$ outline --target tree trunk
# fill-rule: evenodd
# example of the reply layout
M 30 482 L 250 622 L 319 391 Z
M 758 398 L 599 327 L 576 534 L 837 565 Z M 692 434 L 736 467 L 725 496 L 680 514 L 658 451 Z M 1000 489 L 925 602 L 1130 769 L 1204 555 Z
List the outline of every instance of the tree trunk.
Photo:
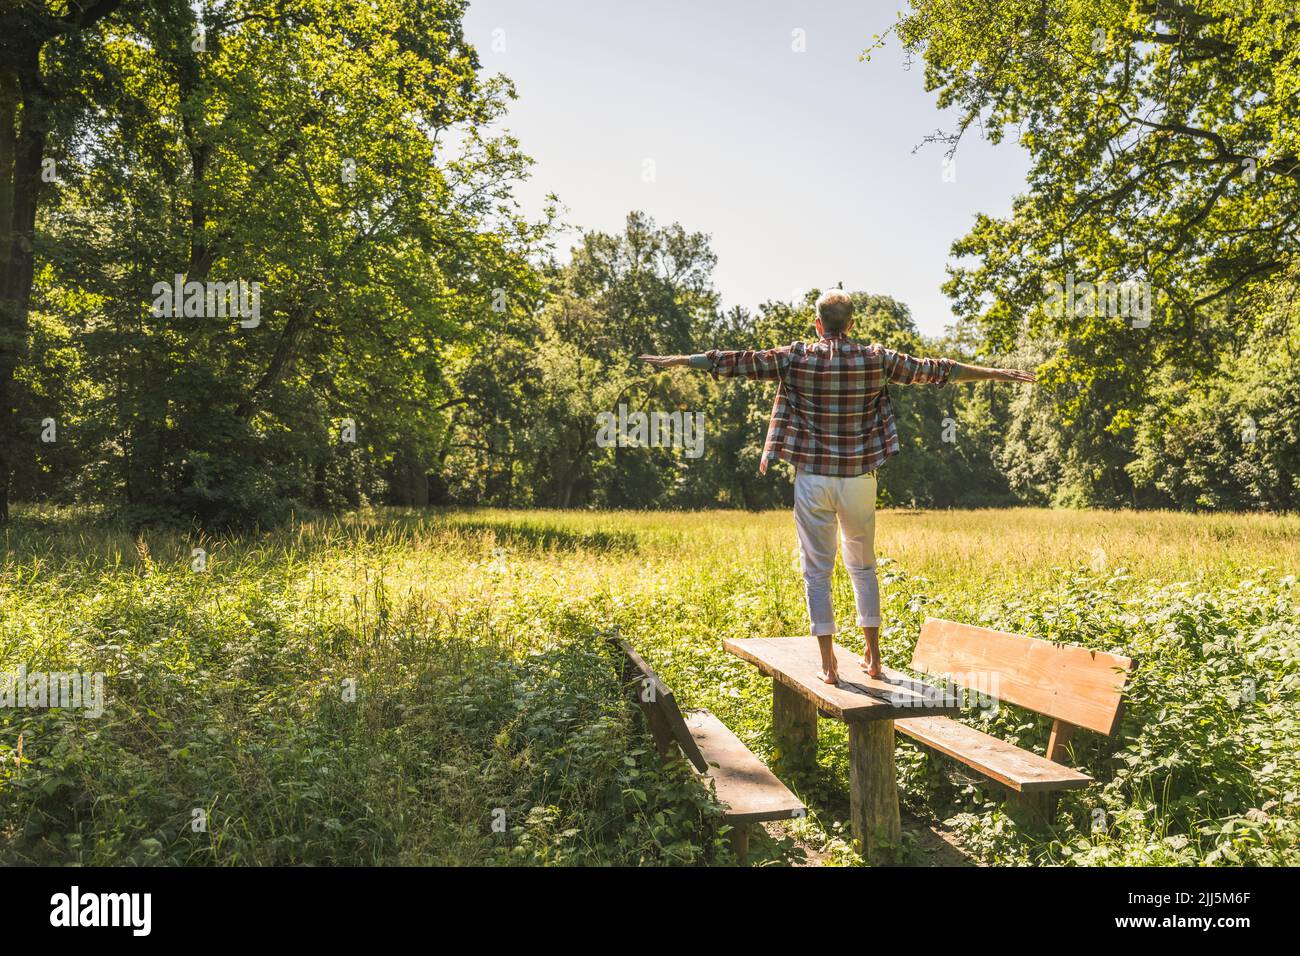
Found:
M 311 326 L 319 296 L 314 296 L 311 301 L 294 310 L 287 321 L 266 368 L 249 393 L 236 407 L 235 416 L 241 423 L 247 424 L 255 416 L 265 396 L 275 388 L 292 367 L 299 347 Z
M 15 76 L 7 71 L 0 73 L 0 367 L 8 370 L 0 373 L 0 523 L 9 519 L 8 494 L 10 463 L 10 431 L 12 424 L 10 417 L 9 385 L 13 367 L 9 363 L 9 332 L 12 322 L 8 290 L 8 278 L 12 233 L 14 186 L 14 169 L 17 147 L 15 127 L 19 100 L 18 82 Z
M 313 502 L 316 507 L 323 509 L 328 506 L 327 472 L 327 458 L 321 457 L 316 462 L 314 467 L 313 488 Z
M 41 163 L 49 127 L 48 105 L 39 76 L 39 42 L 19 50 L 10 66 L 0 77 L 0 123 L 5 127 L 0 137 L 0 226 L 0 522 L 9 520 L 9 479 L 19 452 L 14 403 L 13 376 L 27 349 L 28 316 L 34 269 L 35 218 L 41 184 Z M 16 130 L 15 126 L 20 114 L 22 123 Z
M 9 519 L 9 482 L 18 451 L 13 390 L 14 374 L 26 352 L 29 310 L 34 270 L 35 222 L 42 183 L 42 163 L 51 121 L 50 104 L 40 70 L 42 46 L 55 35 L 81 33 L 116 10 L 122 0 L 95 0 L 87 5 L 72 4 L 67 12 L 53 18 L 41 5 L 38 11 L 7 18 L 6 29 L 0 39 L 0 524 Z
M 427 475 L 428 470 L 423 460 L 417 455 L 405 450 L 400 450 L 395 453 L 389 469 L 389 478 L 390 486 L 389 499 L 392 504 L 403 507 L 427 507 L 429 503 L 429 485 Z

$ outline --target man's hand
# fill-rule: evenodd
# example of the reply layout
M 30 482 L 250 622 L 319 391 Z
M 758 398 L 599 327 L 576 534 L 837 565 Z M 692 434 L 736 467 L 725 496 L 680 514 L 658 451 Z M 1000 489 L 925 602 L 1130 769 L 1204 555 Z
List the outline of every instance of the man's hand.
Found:
M 639 355 L 638 360 L 660 368 L 665 368 L 679 366 L 686 366 L 689 360 L 688 356 L 681 355 L 671 356 L 645 355 Z
M 998 372 L 1000 376 L 999 381 L 1010 382 L 1015 382 L 1032 383 L 1036 382 L 1036 376 L 1032 372 L 1015 369 L 999 369 Z

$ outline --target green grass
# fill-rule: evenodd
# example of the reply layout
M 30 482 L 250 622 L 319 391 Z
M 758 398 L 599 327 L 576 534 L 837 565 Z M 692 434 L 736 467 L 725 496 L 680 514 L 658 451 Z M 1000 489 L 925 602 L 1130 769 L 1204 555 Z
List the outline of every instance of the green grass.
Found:
M 664 767 L 649 750 L 621 696 L 600 632 L 616 627 L 642 651 L 688 705 L 709 707 L 761 756 L 770 757 L 770 684 L 720 647 L 724 638 L 805 632 L 791 518 L 786 513 L 368 512 L 236 539 L 194 540 L 175 532 L 146 534 L 142 545 L 88 511 L 28 509 L 0 537 L 0 672 L 80 669 L 106 673 L 107 713 L 96 719 L 75 711 L 0 710 L 0 863 L 708 863 L 729 861 L 720 812 L 679 761 Z M 1053 511 L 893 512 L 878 516 L 887 664 L 904 667 L 924 616 L 936 615 L 1134 655 L 1141 660 L 1118 735 L 1077 734 L 1073 761 L 1099 783 L 1064 796 L 1054 830 L 1023 833 L 1003 812 L 994 787 L 957 775 L 951 762 L 899 743 L 900 790 L 909 814 L 951 831 L 972 858 L 1001 863 L 1159 864 L 1300 862 L 1296 707 L 1300 661 L 1300 521 L 1297 517 Z M 845 838 L 847 754 L 842 726 L 823 721 L 820 771 L 797 785 L 814 812 L 792 832 L 835 864 L 858 862 Z M 971 716 L 991 732 L 1042 752 L 1048 722 L 1006 706 L 995 715 Z M 834 593 L 842 622 L 852 620 L 848 580 L 838 571 Z M 759 856 L 777 863 L 794 855 L 790 842 L 760 841 Z M 207 572 L 191 570 L 193 548 L 207 550 Z

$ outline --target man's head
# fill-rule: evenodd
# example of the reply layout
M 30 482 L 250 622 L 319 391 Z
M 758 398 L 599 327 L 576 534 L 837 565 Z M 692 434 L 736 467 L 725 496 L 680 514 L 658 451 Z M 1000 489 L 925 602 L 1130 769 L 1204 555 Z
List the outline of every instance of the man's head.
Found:
M 854 306 L 849 294 L 840 289 L 834 289 L 821 294 L 816 303 L 817 330 L 820 335 L 827 336 L 847 333 L 852 328 L 854 321 Z

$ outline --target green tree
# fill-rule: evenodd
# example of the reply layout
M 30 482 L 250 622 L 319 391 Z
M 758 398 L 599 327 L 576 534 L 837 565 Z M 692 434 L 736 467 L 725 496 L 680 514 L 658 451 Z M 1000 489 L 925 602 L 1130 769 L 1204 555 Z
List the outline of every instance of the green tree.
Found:
M 38 211 L 51 183 L 57 181 L 61 155 L 50 149 L 52 140 L 72 127 L 91 105 L 82 94 L 83 74 L 90 66 L 106 20 L 123 5 L 122 0 L 91 0 L 65 3 L 58 0 L 6 0 L 0 11 L 0 523 L 9 520 L 10 477 L 16 462 L 30 458 L 35 443 L 29 434 L 18 434 L 19 419 L 13 389 L 15 372 L 25 367 L 28 352 L 29 314 L 36 261 Z
M 977 319 L 992 348 L 1007 351 L 1024 341 L 1055 343 L 1039 374 L 1060 423 L 1051 445 L 1081 480 L 1077 487 L 1084 500 L 1109 504 L 1161 501 L 1148 483 L 1151 469 L 1133 468 L 1136 422 L 1173 393 L 1152 389 L 1165 376 L 1214 376 L 1224 353 L 1236 354 L 1251 339 L 1254 318 L 1241 307 L 1254 287 L 1288 266 L 1300 250 L 1300 132 L 1292 121 L 1300 78 L 1300 14 L 1288 0 L 1230 3 L 1225 0 L 1077 0 L 1048 6 L 1023 0 L 990 4 L 968 0 L 915 0 L 897 30 L 909 52 L 925 57 L 927 82 L 941 105 L 960 111 L 955 128 L 932 137 L 954 151 L 967 130 L 978 125 L 996 142 L 1012 129 L 1031 156 L 1030 187 L 1004 219 L 980 216 L 971 232 L 953 245 L 953 254 L 976 262 L 954 269 L 947 289 L 961 315 Z M 1112 294 L 1063 296 L 1060 290 L 1079 282 L 1135 292 L 1139 302 Z
M 482 80 L 476 55 L 461 34 L 462 2 L 323 0 L 278 4 L 263 0 L 234 0 L 202 9 L 161 4 L 133 28 L 106 37 L 100 117 L 80 131 L 77 153 L 87 159 L 47 228 L 60 254 L 52 262 L 51 295 L 75 289 L 87 306 L 76 318 L 89 372 L 107 384 L 107 401 L 86 411 L 87 431 L 132 507 L 144 514 L 178 511 L 216 522 L 257 520 L 295 500 L 359 502 L 365 494 L 384 494 L 384 475 L 408 496 L 444 440 L 453 395 L 447 373 L 460 343 L 491 336 L 533 309 L 537 275 L 528 260 L 543 244 L 549 222 L 530 222 L 519 213 L 509 190 L 528 165 L 512 140 L 482 134 L 513 92 L 503 79 Z M 254 320 L 152 314 L 153 287 L 178 275 L 187 283 L 248 281 L 261 286 L 261 314 Z
M 710 282 L 715 259 L 705 234 L 688 232 L 679 224 L 661 227 L 643 213 L 631 212 L 622 233 L 585 232 L 565 265 L 550 263 L 542 270 L 546 293 L 538 314 L 511 334 L 470 355 L 454 376 L 463 406 L 441 465 L 455 500 L 561 506 L 652 507 L 669 503 L 679 491 L 685 471 L 696 466 L 668 448 L 600 447 L 596 442 L 597 415 L 625 403 L 633 410 L 696 411 L 702 398 L 700 388 L 667 376 L 653 377 L 634 360 L 642 352 L 684 350 L 713 322 L 717 299 Z

